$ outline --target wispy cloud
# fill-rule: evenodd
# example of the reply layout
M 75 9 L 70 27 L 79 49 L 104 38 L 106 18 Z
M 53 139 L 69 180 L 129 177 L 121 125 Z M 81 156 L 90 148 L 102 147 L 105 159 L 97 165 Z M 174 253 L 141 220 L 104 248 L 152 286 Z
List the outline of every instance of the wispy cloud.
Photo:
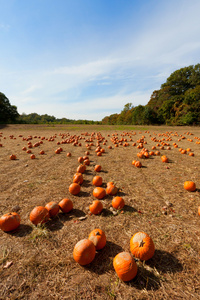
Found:
M 16 24 L 2 42 L 9 51 L 0 49 L 0 81 L 2 90 L 13 104 L 17 105 L 19 112 L 30 113 L 34 111 L 38 113 L 46 113 L 60 117 L 95 119 L 99 120 L 108 114 L 120 112 L 127 102 L 132 102 L 135 106 L 139 104 L 145 105 L 149 100 L 154 89 L 159 89 L 161 84 L 165 82 L 168 76 L 177 69 L 192 64 L 199 64 L 200 43 L 197 38 L 200 34 L 200 25 L 199 21 L 200 1 L 194 0 L 189 3 L 185 0 L 159 2 L 152 0 L 147 5 L 132 3 L 133 12 L 138 10 L 137 20 L 133 18 L 127 19 L 117 15 L 113 16 L 111 9 L 107 28 L 100 20 L 104 20 L 103 11 L 99 12 L 93 5 L 92 9 L 93 17 L 87 20 L 80 13 L 81 19 L 73 19 L 73 15 L 68 15 L 68 22 L 63 13 L 63 19 L 58 17 L 52 27 L 56 26 L 58 31 L 52 31 L 50 36 L 48 26 L 38 27 L 32 15 L 22 18 L 23 5 L 15 18 L 20 24 L 21 33 L 18 40 L 15 36 L 15 27 L 20 31 Z M 51 24 L 50 21 L 54 15 L 52 11 L 47 14 L 41 10 L 40 15 L 45 17 L 43 24 Z M 131 12 L 126 12 L 126 4 L 122 3 L 124 16 L 131 16 Z M 0 24 L 0 30 L 6 27 L 6 21 L 2 20 Z M 37 34 L 33 36 L 31 29 L 33 24 Z M 107 1 L 102 0 L 103 5 L 107 6 Z M 31 22 L 27 28 L 25 21 Z M 12 52 L 12 65 L 9 61 Z M 65 1 L 61 0 L 64 6 L 67 5 Z M 44 46 L 47 39 L 48 46 Z M 53 45 L 52 49 L 48 45 Z

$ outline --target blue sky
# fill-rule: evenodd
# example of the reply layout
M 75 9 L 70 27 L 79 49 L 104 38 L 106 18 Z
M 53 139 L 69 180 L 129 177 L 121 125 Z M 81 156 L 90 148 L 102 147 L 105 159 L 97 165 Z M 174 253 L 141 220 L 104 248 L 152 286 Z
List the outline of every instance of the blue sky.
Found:
M 12 105 L 16 105 L 19 113 L 28 113 L 49 114 L 59 118 L 99 120 L 113 113 L 120 113 L 126 103 L 131 102 L 134 106 L 147 104 L 153 91 L 160 88 L 172 72 L 183 67 L 200 63 L 200 24 L 199 20 L 200 0 L 64 0 L 0 0 L 0 91 L 6 95 Z

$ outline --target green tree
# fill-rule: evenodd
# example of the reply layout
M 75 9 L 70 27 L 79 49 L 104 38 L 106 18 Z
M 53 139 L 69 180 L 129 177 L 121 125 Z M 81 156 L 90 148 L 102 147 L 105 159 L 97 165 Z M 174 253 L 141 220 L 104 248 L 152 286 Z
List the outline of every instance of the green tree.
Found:
M 11 105 L 8 99 L 4 94 L 0 92 L 0 122 L 1 124 L 14 123 L 16 122 L 19 115 L 17 111 L 17 107 L 13 105 Z

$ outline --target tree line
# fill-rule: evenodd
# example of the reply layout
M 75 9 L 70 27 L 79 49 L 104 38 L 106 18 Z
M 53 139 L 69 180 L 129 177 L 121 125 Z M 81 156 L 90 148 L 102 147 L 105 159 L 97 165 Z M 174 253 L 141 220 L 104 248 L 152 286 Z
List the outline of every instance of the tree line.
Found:
M 139 105 L 135 107 L 131 103 L 127 103 L 121 113 L 107 116 L 102 120 L 102 124 L 132 124 L 139 125 L 148 124 L 146 125 L 155 124 L 178 125 L 200 125 L 200 64 L 192 65 L 175 71 L 167 78 L 166 82 L 162 84 L 160 89 L 153 92 L 147 105 Z
M 174 72 L 167 78 L 166 82 L 162 84 L 160 89 L 153 92 L 147 105 L 139 105 L 134 107 L 132 103 L 128 103 L 124 106 L 123 110 L 119 113 L 112 114 L 103 118 L 101 122 L 88 120 L 73 120 L 65 118 L 59 119 L 46 114 L 42 115 L 38 115 L 37 113 L 25 114 L 20 115 L 17 111 L 17 106 L 11 105 L 7 97 L 2 93 L 0 93 L 0 124 L 14 123 L 35 124 L 102 124 L 116 125 L 114 124 L 141 125 L 159 124 L 174 125 L 200 125 L 200 64 L 197 64 L 182 68 Z

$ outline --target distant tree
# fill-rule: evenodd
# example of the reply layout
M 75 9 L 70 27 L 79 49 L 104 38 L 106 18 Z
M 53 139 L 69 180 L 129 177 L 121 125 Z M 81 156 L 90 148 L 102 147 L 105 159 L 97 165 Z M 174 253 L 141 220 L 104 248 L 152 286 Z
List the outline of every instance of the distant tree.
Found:
M 19 115 L 17 111 L 17 107 L 13 105 L 11 105 L 8 99 L 4 94 L 0 92 L 0 122 L 1 124 L 14 123 L 16 122 Z

